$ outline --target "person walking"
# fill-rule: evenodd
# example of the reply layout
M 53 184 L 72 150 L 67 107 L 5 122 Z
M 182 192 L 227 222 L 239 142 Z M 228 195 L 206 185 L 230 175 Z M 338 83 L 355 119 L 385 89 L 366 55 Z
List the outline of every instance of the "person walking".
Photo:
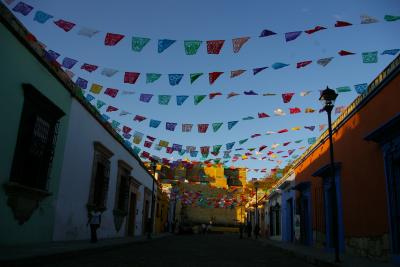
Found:
M 100 227 L 101 223 L 101 212 L 97 209 L 95 209 L 95 210 L 89 213 L 89 218 L 87 224 L 88 225 L 90 225 L 91 235 L 91 243 L 95 243 L 98 241 L 97 234 L 97 229 Z

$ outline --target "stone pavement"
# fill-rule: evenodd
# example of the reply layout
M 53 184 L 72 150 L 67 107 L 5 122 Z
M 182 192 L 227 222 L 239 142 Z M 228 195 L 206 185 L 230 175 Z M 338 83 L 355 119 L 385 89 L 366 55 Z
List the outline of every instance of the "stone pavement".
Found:
M 96 243 L 90 243 L 89 240 L 53 242 L 31 245 L 5 246 L 0 246 L 0 267 L 11 266 L 26 266 L 44 261 L 50 261 L 73 257 L 79 255 L 90 253 L 100 253 L 104 250 L 121 247 L 134 243 L 141 243 L 159 239 L 171 235 L 168 232 L 163 234 L 153 235 L 151 240 L 147 239 L 147 236 L 131 237 L 107 239 L 101 239 Z
M 329 253 L 323 250 L 324 249 L 313 248 L 306 246 L 292 244 L 288 243 L 264 239 L 258 239 L 265 247 L 273 246 L 289 253 L 294 256 L 307 262 L 319 266 L 329 266 L 352 267 L 395 267 L 395 265 L 389 263 L 373 261 L 366 258 L 348 255 L 341 255 L 341 263 L 334 263 L 334 257 L 333 253 Z
M 140 266 L 172 266 L 177 267 L 181 266 L 222 267 L 226 266 L 233 267 L 243 267 L 247 266 L 256 267 L 260 266 L 307 267 L 311 267 L 312 265 L 296 258 L 278 248 L 264 244 L 252 239 L 239 239 L 238 235 L 228 234 L 209 234 L 205 235 L 171 235 L 148 242 L 132 242 L 106 249 L 98 250 L 84 250 L 84 253 L 67 254 L 64 257 L 56 256 L 39 257 L 36 261 L 28 260 L 16 262 L 13 266 L 33 266 L 48 267 L 52 266 L 65 267 L 69 266 L 80 267 L 92 266 L 101 267 L 123 267 L 127 266 L 131 267 Z M 0 266 L 12 266 L 10 265 L 2 265 L 0 262 Z M 100 243 L 94 246 L 101 246 L 101 240 Z

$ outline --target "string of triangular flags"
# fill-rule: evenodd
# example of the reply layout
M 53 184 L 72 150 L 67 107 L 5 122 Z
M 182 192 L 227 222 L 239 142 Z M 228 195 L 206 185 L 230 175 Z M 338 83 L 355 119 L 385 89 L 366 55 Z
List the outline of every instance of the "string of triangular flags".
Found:
M 360 22 L 354 23 L 346 21 L 338 21 L 330 27 L 318 25 L 312 28 L 301 31 L 293 31 L 282 33 L 278 33 L 268 29 L 263 29 L 257 38 L 262 38 L 282 35 L 287 43 L 293 41 L 304 35 L 311 35 L 329 28 L 336 29 L 351 26 L 357 24 L 362 25 L 366 25 L 383 22 L 369 15 L 360 15 Z M 56 18 L 52 15 L 41 10 L 37 10 L 32 19 L 40 24 L 44 24 L 52 19 L 54 24 L 65 32 L 69 32 L 77 26 L 80 28 L 77 32 L 78 35 L 90 38 L 103 32 L 97 29 L 79 26 L 74 22 Z M 196 55 L 199 49 L 202 45 L 206 47 L 207 54 L 211 54 L 215 55 L 220 53 L 226 41 L 222 39 L 216 40 L 205 40 L 193 39 L 183 41 L 184 50 L 186 55 Z M 131 36 L 131 50 L 134 52 L 140 52 L 150 43 L 151 39 L 147 37 L 139 36 Z M 106 32 L 103 41 L 105 46 L 115 46 L 121 42 L 127 35 L 119 33 Z M 257 36 L 244 36 L 231 39 L 233 53 L 239 53 L 241 49 L 248 41 Z M 34 8 L 34 7 L 24 2 L 18 2 L 12 9 L 13 12 L 18 13 L 24 16 L 28 16 Z M 157 40 L 157 49 L 158 53 L 162 53 L 179 40 L 166 38 Z M 400 16 L 390 15 L 385 15 L 382 21 L 389 22 L 400 20 Z M 9 5 L 13 4 L 14 0 L 4 0 Z
M 193 96 L 193 105 L 197 106 L 206 99 L 212 100 L 218 97 L 226 96 L 226 99 L 231 99 L 237 96 L 259 96 L 266 97 L 280 96 L 284 104 L 289 103 L 296 94 L 302 97 L 308 96 L 313 92 L 319 92 L 322 90 L 304 90 L 299 93 L 293 92 L 278 93 L 270 91 L 266 92 L 260 92 L 252 90 L 244 91 L 243 92 L 233 91 L 226 93 L 219 91 L 215 91 L 208 94 L 192 95 L 187 94 L 183 95 L 175 95 L 165 94 L 157 95 L 149 93 L 138 93 L 135 91 L 118 89 L 104 86 L 99 83 L 92 83 L 90 84 L 88 80 L 79 77 L 75 80 L 75 84 L 81 89 L 85 90 L 89 88 L 89 91 L 92 96 L 88 98 L 95 97 L 92 95 L 98 95 L 102 93 L 110 97 L 115 98 L 118 96 L 130 96 L 135 94 L 139 94 L 138 101 L 145 103 L 151 103 L 153 99 L 160 105 L 167 105 L 171 104 L 173 99 L 177 100 L 175 105 L 180 106 L 187 102 L 188 98 Z M 368 83 L 360 83 L 352 86 L 340 86 L 335 89 L 337 93 L 343 93 L 350 92 L 354 89 L 359 94 L 365 93 L 368 87 Z
M 188 74 L 180 73 L 164 74 L 155 72 L 143 74 L 136 71 L 123 71 L 108 67 L 83 62 L 80 62 L 80 70 L 90 73 L 97 71 L 98 69 L 102 69 L 100 73 L 102 76 L 111 77 L 118 73 L 123 73 L 122 82 L 128 84 L 135 84 L 141 77 L 145 75 L 145 83 L 148 84 L 158 81 L 163 75 L 168 77 L 168 82 L 170 86 L 178 86 L 185 76 L 189 76 L 190 84 L 192 84 L 205 74 L 205 72 L 197 72 Z M 311 59 L 304 61 L 298 62 L 294 64 L 290 63 L 276 62 L 269 66 L 258 67 L 250 69 L 244 69 L 244 68 L 228 71 L 230 74 L 230 78 L 235 78 L 251 70 L 254 76 L 263 71 L 270 68 L 271 69 L 278 70 L 293 65 L 298 69 L 304 68 L 315 62 L 320 66 L 325 67 L 336 57 L 332 56 L 318 59 Z M 61 61 L 61 54 L 49 49 L 46 54 L 46 58 L 51 61 L 56 61 L 66 70 L 71 71 L 76 66 L 79 61 L 69 57 L 63 57 Z M 366 64 L 377 63 L 379 55 L 378 51 L 361 52 L 362 62 Z M 214 71 L 208 73 L 208 81 L 211 86 L 227 71 Z M 379 54 L 382 55 L 386 55 L 395 56 L 400 50 L 400 49 L 386 49 Z M 340 50 L 337 54 L 341 57 L 355 55 L 358 53 L 344 50 Z
M 106 114 L 108 114 L 120 110 L 119 116 L 132 116 L 134 122 L 140 123 L 148 119 L 150 128 L 157 128 L 161 125 L 163 121 L 156 119 L 152 118 L 148 118 L 142 115 L 134 115 L 130 112 L 125 110 L 121 110 L 115 106 L 109 105 L 102 100 L 98 99 L 97 100 L 90 94 L 86 94 L 85 99 L 99 111 L 104 110 L 103 116 L 108 119 L 112 118 Z M 197 124 L 197 129 L 199 133 L 205 134 L 211 127 L 214 133 L 221 129 L 221 128 L 225 123 L 227 125 L 227 129 L 230 130 L 238 124 L 240 120 L 233 120 L 231 121 L 223 122 L 201 123 Z M 191 123 L 165 122 L 165 129 L 168 131 L 175 131 L 178 125 L 181 124 L 181 131 L 184 133 L 192 132 L 194 128 L 195 124 Z M 288 113 L 291 115 L 300 114 L 298 113 L 312 114 L 316 112 L 316 110 L 309 107 L 302 110 L 301 108 L 297 107 L 288 108 Z M 255 116 L 247 116 L 240 119 L 243 121 L 250 121 L 256 119 L 263 119 L 271 117 L 271 116 L 264 112 L 260 112 Z M 273 111 L 275 116 L 285 116 L 286 112 L 282 108 L 278 108 Z M 346 106 L 336 106 L 335 109 L 335 114 L 339 114 L 345 110 Z M 321 108 L 318 112 L 324 112 Z

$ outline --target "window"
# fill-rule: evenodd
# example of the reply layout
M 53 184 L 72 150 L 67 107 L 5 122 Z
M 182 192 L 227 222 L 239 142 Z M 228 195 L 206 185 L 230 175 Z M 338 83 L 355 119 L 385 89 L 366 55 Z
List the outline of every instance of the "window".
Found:
M 129 197 L 130 177 L 130 173 L 132 169 L 132 167 L 130 166 L 125 162 L 119 159 L 118 164 L 118 177 L 116 195 L 116 202 L 115 209 L 127 213 L 128 203 Z
M 108 189 L 110 170 L 110 159 L 113 155 L 113 153 L 103 145 L 99 142 L 94 142 L 94 158 L 92 170 L 92 178 L 89 196 L 88 205 L 89 210 L 96 208 L 102 210 L 106 210 L 106 205 Z
M 24 101 L 17 141 L 11 172 L 10 181 L 29 187 L 42 190 L 47 190 L 47 188 L 57 137 L 59 120 L 66 114 L 58 107 L 31 85 L 23 83 Z

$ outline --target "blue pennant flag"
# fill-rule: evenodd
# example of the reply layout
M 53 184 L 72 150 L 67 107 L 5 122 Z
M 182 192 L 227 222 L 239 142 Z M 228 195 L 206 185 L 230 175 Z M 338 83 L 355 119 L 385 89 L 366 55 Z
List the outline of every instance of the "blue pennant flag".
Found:
M 156 128 L 160 125 L 161 121 L 152 119 L 150 119 L 149 127 Z
M 175 42 L 176 42 L 176 40 L 164 39 L 159 39 L 158 42 L 158 53 L 162 53 L 163 51 L 169 47 Z
M 239 122 L 237 121 L 229 121 L 228 124 L 228 130 L 230 130 Z
M 187 95 L 179 95 L 177 96 L 176 97 L 177 105 L 179 106 L 183 104 L 188 97 Z
M 354 87 L 355 89 L 358 94 L 362 94 L 366 92 L 368 88 L 368 84 L 366 83 L 362 83 L 364 84 L 360 84 L 354 85 Z
M 169 74 L 169 82 L 171 86 L 174 86 L 179 84 L 182 79 L 184 75 L 185 74 Z
M 35 14 L 34 21 L 36 21 L 42 24 L 44 24 L 48 20 L 52 18 L 53 18 L 53 16 L 46 13 L 42 11 L 37 11 Z
M 226 150 L 231 150 L 233 147 L 235 143 L 236 142 L 229 142 L 231 143 L 227 143 L 226 146 Z

